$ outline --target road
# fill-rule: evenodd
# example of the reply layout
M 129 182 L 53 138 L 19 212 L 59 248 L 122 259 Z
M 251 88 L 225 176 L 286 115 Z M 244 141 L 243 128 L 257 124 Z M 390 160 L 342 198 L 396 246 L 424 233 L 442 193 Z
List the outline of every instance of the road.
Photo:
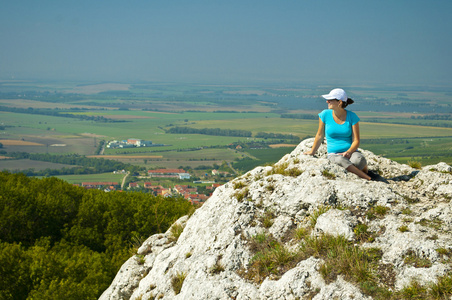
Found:
M 126 181 L 126 178 L 129 176 L 130 172 L 129 170 L 126 175 L 123 177 L 121 185 L 121 190 L 124 190 L 124 186 Z

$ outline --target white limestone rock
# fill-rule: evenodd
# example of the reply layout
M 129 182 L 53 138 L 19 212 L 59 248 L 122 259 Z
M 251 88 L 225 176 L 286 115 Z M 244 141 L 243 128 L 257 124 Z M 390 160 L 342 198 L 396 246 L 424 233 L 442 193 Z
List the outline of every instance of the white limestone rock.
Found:
M 353 228 L 357 225 L 357 221 L 355 217 L 351 215 L 350 211 L 341 210 L 335 209 L 331 209 L 318 217 L 314 230 L 317 233 L 322 233 L 329 234 L 335 236 L 343 235 L 347 240 L 352 240 L 354 236 Z
M 301 261 L 297 266 L 287 272 L 278 280 L 265 279 L 261 285 L 259 290 L 263 299 L 295 299 L 305 296 L 311 292 L 313 288 L 316 289 L 320 289 L 326 285 L 322 277 L 318 271 L 320 260 L 312 257 L 304 261 Z
M 322 207 L 330 207 L 328 211 L 317 218 L 314 234 L 325 234 L 342 235 L 361 248 L 379 248 L 383 254 L 379 263 L 388 267 L 394 279 L 393 290 L 401 289 L 416 278 L 422 284 L 427 284 L 450 272 L 451 266 L 446 261 L 449 256 L 437 253 L 440 248 L 452 251 L 452 177 L 450 166 L 442 163 L 417 170 L 363 150 L 371 170 L 378 171 L 388 182 L 369 182 L 359 178 L 326 159 L 326 146 L 322 144 L 316 157 L 302 154 L 312 146 L 313 138 L 301 142 L 291 153 L 284 156 L 275 166 L 289 171 L 298 170 L 300 175 L 278 174 L 273 167 L 258 167 L 218 188 L 210 198 L 190 217 L 183 217 L 176 222 L 185 228 L 176 242 L 170 231 L 149 237 L 138 250 L 137 254 L 125 263 L 110 286 L 99 299 L 267 299 L 370 299 L 357 286 L 340 276 L 332 283 L 326 284 L 318 270 L 323 263 L 322 259 L 311 257 L 300 262 L 280 276 L 269 276 L 260 284 L 248 280 L 238 274 L 245 274 L 255 255 L 250 248 L 250 239 L 259 234 L 270 235 L 279 240 L 288 251 L 296 251 L 299 245 L 293 234 L 295 228 L 309 226 L 311 216 Z M 365 224 L 374 238 L 365 243 L 357 240 L 354 230 L 358 224 Z M 416 268 L 405 260 L 409 254 L 432 262 L 430 267 Z M 171 282 L 174 277 L 185 276 L 180 292 L 176 293 Z
M 438 263 L 428 268 L 418 268 L 411 266 L 403 268 L 401 272 L 397 276 L 396 284 L 395 285 L 396 289 L 401 289 L 406 286 L 410 285 L 414 280 L 420 283 L 424 283 L 431 282 L 435 280 L 439 277 L 448 274 L 450 274 L 451 268 L 443 264 Z
M 102 293 L 100 299 L 115 299 L 119 300 L 126 299 L 130 299 L 132 294 L 139 284 L 143 274 L 145 272 L 146 268 L 141 261 L 139 257 L 134 256 L 129 259 L 123 264 L 109 288 Z
M 338 279 L 334 282 L 328 285 L 319 292 L 316 296 L 311 299 L 316 300 L 326 300 L 333 299 L 350 300 L 354 300 L 358 299 L 362 300 L 371 299 L 373 298 L 363 295 L 357 287 L 346 281 L 340 276 L 338 276 Z

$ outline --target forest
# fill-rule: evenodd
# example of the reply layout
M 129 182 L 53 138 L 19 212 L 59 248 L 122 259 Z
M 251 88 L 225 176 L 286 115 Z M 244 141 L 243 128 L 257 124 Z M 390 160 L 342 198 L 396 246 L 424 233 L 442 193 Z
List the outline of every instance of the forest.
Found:
M 166 130 L 167 133 L 176 134 L 200 134 L 220 136 L 224 136 L 247 137 L 251 137 L 252 135 L 251 131 L 243 130 L 222 129 L 218 128 L 207 128 L 199 129 L 187 127 L 176 126 Z
M 149 194 L 130 192 L 112 192 L 108 193 L 98 190 L 86 190 L 54 177 L 42 179 L 31 178 L 24 175 L 0 172 L 0 250 L 0 299 L 97 299 L 110 284 L 120 267 L 136 250 L 146 238 L 153 234 L 166 231 L 172 223 L 180 217 L 193 211 L 193 206 L 183 199 L 155 197 Z

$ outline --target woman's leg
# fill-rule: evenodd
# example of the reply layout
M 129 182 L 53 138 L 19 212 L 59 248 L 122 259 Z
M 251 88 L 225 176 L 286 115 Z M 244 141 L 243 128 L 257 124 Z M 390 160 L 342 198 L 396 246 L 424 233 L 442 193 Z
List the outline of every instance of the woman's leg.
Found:
M 360 170 L 367 174 L 368 173 L 368 169 L 367 162 L 364 156 L 361 152 L 357 151 L 353 153 L 352 154 L 350 158 L 351 163 L 355 166 Z
M 355 166 L 354 165 L 351 165 L 345 169 L 350 172 L 355 174 L 361 178 L 368 180 L 371 180 L 371 177 L 367 175 L 367 174 L 359 169 Z M 366 167 L 367 169 L 367 166 Z
M 332 162 L 339 165 L 343 167 L 348 171 L 355 174 L 361 178 L 368 180 L 372 179 L 364 172 L 354 165 L 352 161 L 346 158 L 341 155 L 335 154 L 330 154 L 332 155 L 328 155 L 328 159 Z M 364 166 L 367 167 L 367 164 L 364 157 L 363 157 L 361 153 L 358 152 L 358 155 L 355 154 L 356 152 L 351 155 L 356 164 L 357 163 L 364 167 Z
M 368 168 L 367 163 L 362 170 L 363 172 L 367 174 L 368 172 Z

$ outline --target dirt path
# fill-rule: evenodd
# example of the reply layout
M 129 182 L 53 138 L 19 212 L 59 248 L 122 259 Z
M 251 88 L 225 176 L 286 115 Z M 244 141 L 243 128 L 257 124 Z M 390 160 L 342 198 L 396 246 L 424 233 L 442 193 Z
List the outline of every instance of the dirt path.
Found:
M 237 175 L 239 173 L 231 166 L 233 165 L 229 162 L 227 162 L 228 167 L 234 172 L 234 175 Z
M 126 181 L 126 178 L 129 176 L 130 172 L 129 170 L 126 175 L 123 177 L 121 185 L 121 190 L 124 190 L 124 186 Z

